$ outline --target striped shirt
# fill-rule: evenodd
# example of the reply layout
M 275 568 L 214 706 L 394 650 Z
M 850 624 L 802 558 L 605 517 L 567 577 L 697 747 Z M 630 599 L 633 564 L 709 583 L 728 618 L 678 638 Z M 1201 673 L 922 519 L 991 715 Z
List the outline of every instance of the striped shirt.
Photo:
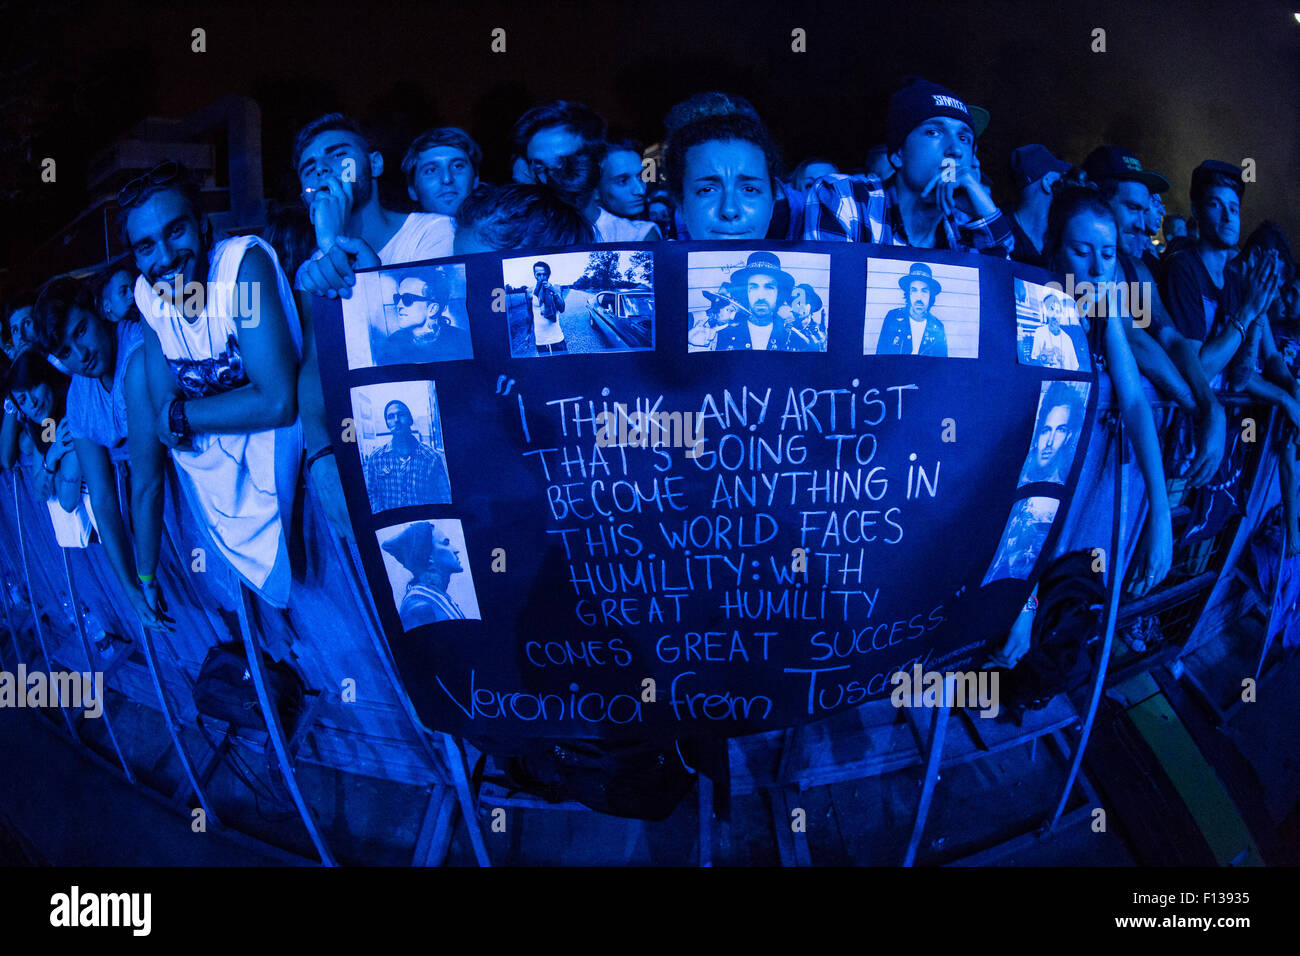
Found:
M 850 241 L 902 246 L 913 246 L 906 235 L 893 182 L 884 183 L 876 176 L 833 174 L 821 178 L 808 192 L 804 208 L 803 239 L 809 241 Z M 941 229 L 936 232 L 936 247 L 964 251 L 976 251 L 1008 259 L 1016 241 L 1008 217 L 999 210 L 987 217 L 972 221 L 958 209 L 953 220 L 943 217 Z
M 399 616 L 406 631 L 425 624 L 448 620 L 465 619 L 465 615 L 456 603 L 445 591 L 429 585 L 412 582 L 408 586 L 399 611 Z

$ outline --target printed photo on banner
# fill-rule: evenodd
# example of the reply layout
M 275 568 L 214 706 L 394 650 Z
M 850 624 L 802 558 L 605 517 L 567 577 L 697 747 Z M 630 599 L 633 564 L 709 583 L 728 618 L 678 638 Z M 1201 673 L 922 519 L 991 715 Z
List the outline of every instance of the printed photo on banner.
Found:
M 473 358 L 466 301 L 465 265 L 454 263 L 437 266 L 401 266 L 360 274 L 349 298 L 341 300 L 349 369 L 402 364 L 429 363 Z
M 977 358 L 979 349 L 980 305 L 978 268 L 890 259 L 868 258 L 867 263 L 866 303 L 863 348 L 864 355 L 914 355 L 947 358 Z
M 482 620 L 466 552 L 466 545 L 460 520 L 439 518 L 396 525 L 378 530 L 376 535 L 403 630 L 408 632 L 422 625 L 462 619 Z
M 502 260 L 511 356 L 524 357 L 652 350 L 655 342 L 654 257 L 650 250 L 602 250 L 590 252 L 556 253 Z
M 783 251 L 779 253 L 764 251 L 690 252 L 687 271 L 689 322 L 687 337 L 688 352 L 761 350 L 776 351 L 823 352 L 827 349 L 830 260 L 829 254 Z
M 1030 448 L 1020 475 L 1019 486 L 1039 481 L 1065 484 L 1075 457 L 1085 415 L 1090 385 L 1085 382 L 1049 381 L 1043 382 Z
M 1003 532 L 1001 544 L 992 564 L 982 582 L 982 586 L 1003 578 L 1027 579 L 1033 570 L 1058 509 L 1059 499 L 1035 496 L 1022 499 L 1014 504 Z
M 1017 277 L 1013 279 L 1016 304 L 1018 358 L 1021 364 L 1084 372 L 1091 371 L 1090 355 L 1086 335 L 1073 298 L 1048 286 L 1025 281 Z
M 410 506 L 448 503 L 452 500 L 449 477 L 434 383 L 429 381 L 383 383 L 351 388 L 353 416 L 367 494 L 373 513 Z

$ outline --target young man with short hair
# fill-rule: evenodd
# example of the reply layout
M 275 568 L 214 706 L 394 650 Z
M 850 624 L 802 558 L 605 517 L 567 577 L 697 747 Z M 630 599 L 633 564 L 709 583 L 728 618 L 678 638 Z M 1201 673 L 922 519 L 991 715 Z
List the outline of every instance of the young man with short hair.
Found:
M 422 442 L 414 427 L 414 419 L 408 405 L 395 399 L 385 406 L 384 419 L 391 436 L 389 444 L 369 455 L 363 463 L 364 478 L 372 513 L 408 506 L 450 502 L 451 494 L 446 462 L 442 455 Z
M 423 212 L 455 217 L 462 202 L 479 183 L 482 154 L 480 147 L 465 131 L 457 127 L 441 127 L 424 132 L 412 142 L 402 162 L 402 170 L 406 178 L 408 194 Z
M 392 300 L 400 327 L 379 344 L 374 357 L 377 364 L 419 363 L 472 358 L 472 347 L 468 330 L 455 325 L 446 311 L 450 298 L 450 283 L 441 268 L 426 279 L 425 274 L 402 276 Z

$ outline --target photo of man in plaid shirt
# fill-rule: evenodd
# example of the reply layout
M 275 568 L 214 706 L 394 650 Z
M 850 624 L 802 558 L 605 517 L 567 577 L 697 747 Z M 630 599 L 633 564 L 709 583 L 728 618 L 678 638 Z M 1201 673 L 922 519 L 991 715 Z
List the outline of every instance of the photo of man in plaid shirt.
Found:
M 1008 258 L 1015 241 L 1009 218 L 1000 211 L 980 179 L 975 140 L 988 123 L 987 111 L 967 105 L 943 87 L 912 76 L 892 95 L 886 122 L 888 157 L 896 172 L 885 181 L 875 176 L 828 175 L 819 180 L 805 198 L 803 239 L 814 241 L 851 241 L 980 252 Z
M 445 460 L 441 454 L 421 442 L 420 437 L 414 430 L 412 413 L 405 403 L 396 400 L 388 403 L 384 414 L 385 422 L 392 435 L 390 444 L 367 457 L 363 464 L 364 478 L 372 509 L 374 513 L 407 506 L 451 502 L 451 493 Z

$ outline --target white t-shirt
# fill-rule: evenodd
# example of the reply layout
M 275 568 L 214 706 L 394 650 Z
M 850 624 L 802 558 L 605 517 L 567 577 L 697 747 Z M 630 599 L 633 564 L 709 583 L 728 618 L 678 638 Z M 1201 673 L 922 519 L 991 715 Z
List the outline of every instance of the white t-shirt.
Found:
M 1047 323 L 1035 330 L 1031 355 L 1031 361 L 1047 366 L 1072 371 L 1078 371 L 1079 365 L 1071 337 L 1062 329 L 1053 335 Z
M 594 242 L 599 243 L 638 242 L 647 241 L 648 235 L 657 225 L 650 221 L 633 220 L 618 216 L 602 208 L 593 228 L 595 233 Z
M 914 319 L 909 315 L 908 320 L 911 328 L 912 350 L 912 355 L 918 355 L 923 341 L 925 329 L 927 323 L 924 317 L 918 321 Z
M 411 212 L 393 237 L 377 253 L 382 265 L 390 265 L 452 256 L 456 222 L 450 217 L 436 213 Z
M 773 330 L 773 324 L 759 325 L 749 321 L 748 325 L 753 350 L 766 350 Z
M 539 346 L 556 344 L 564 340 L 564 334 L 559 319 L 558 312 L 552 321 L 543 315 L 541 302 L 538 297 L 530 293 L 531 306 L 533 311 L 535 343 Z

